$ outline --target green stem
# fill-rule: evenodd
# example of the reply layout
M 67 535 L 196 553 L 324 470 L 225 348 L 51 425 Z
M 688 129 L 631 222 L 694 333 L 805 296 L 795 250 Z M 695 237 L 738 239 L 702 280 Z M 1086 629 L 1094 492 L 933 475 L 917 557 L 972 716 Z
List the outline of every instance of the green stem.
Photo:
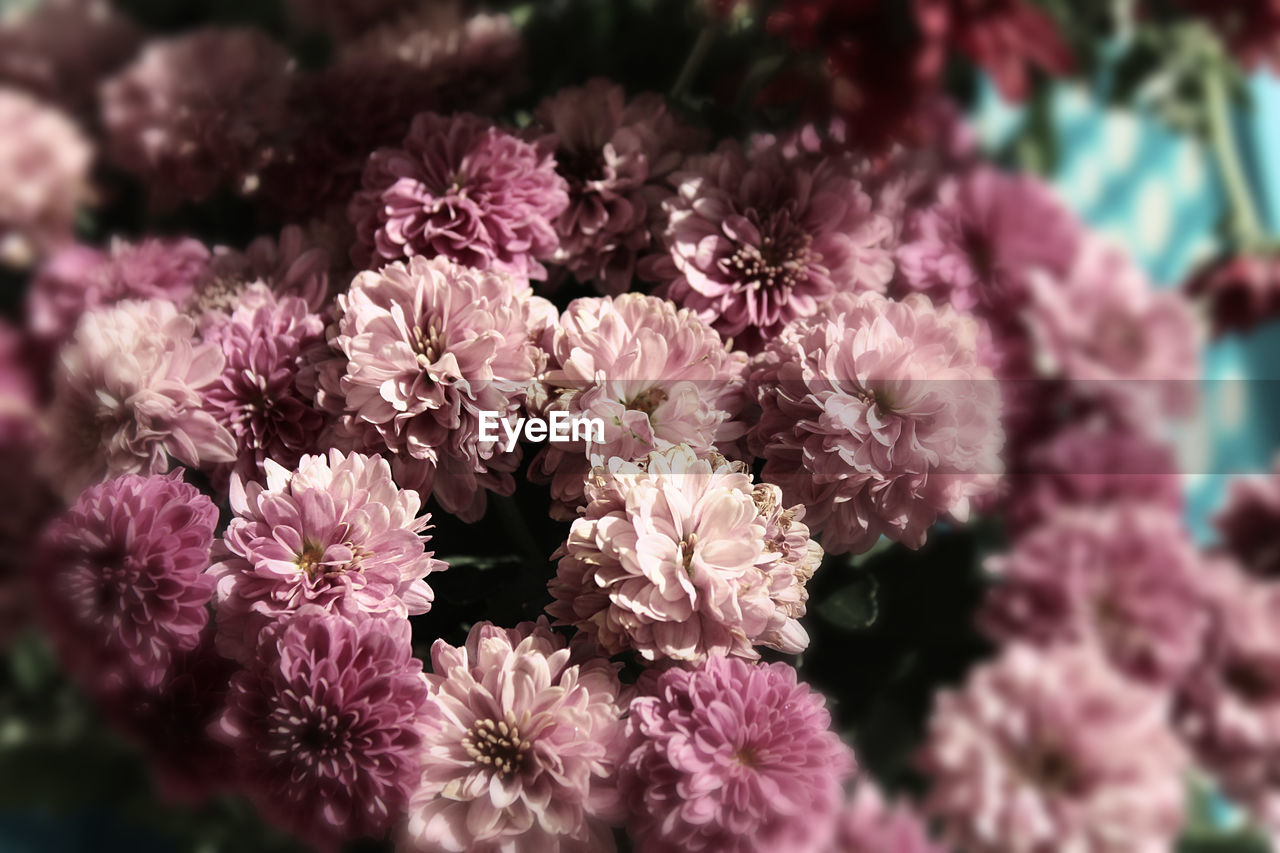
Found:
M 513 497 L 497 495 L 490 495 L 490 500 L 495 507 L 504 526 L 512 535 L 513 543 L 526 560 L 537 567 L 548 562 L 548 557 L 538 545 Z
M 670 99 L 675 100 L 684 94 L 688 90 L 712 45 L 716 35 L 716 27 L 709 23 L 700 33 L 691 50 L 669 94 Z
M 1233 247 L 1247 247 L 1261 242 L 1265 234 L 1250 185 L 1240 158 L 1231 117 L 1225 74 L 1221 68 L 1211 65 L 1203 77 L 1210 146 L 1213 152 L 1227 198 L 1228 208 L 1228 237 Z

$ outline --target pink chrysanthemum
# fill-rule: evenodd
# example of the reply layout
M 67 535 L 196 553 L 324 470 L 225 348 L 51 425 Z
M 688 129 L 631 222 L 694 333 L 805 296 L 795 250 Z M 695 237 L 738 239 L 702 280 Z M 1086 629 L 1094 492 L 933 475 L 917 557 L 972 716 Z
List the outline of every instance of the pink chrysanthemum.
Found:
M 269 460 L 265 462 L 266 486 L 232 476 L 230 504 L 235 514 L 221 540 L 219 555 L 224 558 L 209 570 L 217 580 L 219 647 L 236 658 L 251 653 L 264 623 L 312 603 L 348 615 L 388 612 L 402 616 L 427 612 L 434 596 L 424 577 L 448 567 L 425 550 L 430 515 L 419 516 L 419 494 L 396 486 L 386 459 L 330 450 L 328 455 L 304 455 L 293 473 Z
M 780 485 L 788 502 L 806 505 L 810 526 L 823 534 L 824 547 L 835 553 L 866 551 L 883 535 L 915 548 L 924 543 L 928 528 L 944 513 L 963 521 L 971 498 L 989 492 L 997 481 L 1002 434 L 999 423 L 1000 397 L 989 371 L 977 364 L 975 323 L 948 308 L 936 309 L 918 293 L 898 302 L 870 294 L 840 294 L 820 315 L 792 323 L 755 361 L 751 382 L 763 411 L 752 435 L 753 446 L 766 460 L 762 478 Z
M 67 117 L 22 92 L 0 86 L 0 265 L 25 266 L 58 245 L 70 241 L 78 206 L 88 198 L 88 174 L 93 154 L 91 144 Z
M 1020 639 L 1039 644 L 1066 642 L 1097 642 L 1115 664 L 1132 678 L 1157 685 L 1176 685 L 1200 656 L 1207 626 L 1200 578 L 1204 565 L 1177 515 L 1165 509 L 1125 502 L 1111 507 L 1062 509 L 1018 539 L 1010 552 L 988 562 L 999 583 L 990 594 L 981 621 L 987 632 L 1004 641 Z
M 425 739 L 421 777 L 411 797 L 407 835 L 409 849 L 474 853 L 613 850 L 611 827 L 624 816 L 616 793 L 614 764 L 622 746 L 624 702 L 615 667 L 586 646 L 569 648 L 542 619 L 505 630 L 483 621 L 472 628 L 464 647 L 456 648 L 438 639 L 433 646 L 428 712 L 438 719 Z
M 353 263 L 373 270 L 388 262 L 419 256 L 443 256 L 477 269 L 505 272 L 524 277 L 546 278 L 546 271 L 539 261 L 552 257 L 559 243 L 553 223 L 568 205 L 567 184 L 557 173 L 547 142 L 527 142 L 472 114 L 447 117 L 430 112 L 417 115 L 400 148 L 381 148 L 370 156 L 362 178 L 362 188 L 352 199 L 348 213 L 357 230 L 357 242 L 352 251 Z
M 348 292 L 338 297 L 339 318 L 331 345 L 345 356 L 322 376 L 327 391 L 343 397 L 348 428 L 371 447 L 382 445 L 392 452 L 397 480 L 435 499 L 447 510 L 471 521 L 483 515 L 486 489 L 507 495 L 515 490 L 511 473 L 520 461 L 520 451 L 506 452 L 501 441 L 480 437 L 480 413 L 495 412 L 503 419 L 516 417 L 545 358 L 532 338 L 552 309 L 523 282 L 502 273 L 465 268 L 445 258 L 415 258 L 356 276 Z
M 324 345 L 325 324 L 321 317 L 308 311 L 303 299 L 286 296 L 277 299 L 263 284 L 253 285 L 227 321 L 211 325 L 204 338 L 219 345 L 227 362 L 218 380 L 204 392 L 204 406 L 236 438 L 237 459 L 231 471 L 246 479 L 261 479 L 268 458 L 285 468 L 293 468 L 305 452 L 319 445 L 318 437 L 327 424 L 326 416 L 316 408 L 300 383 L 300 372 L 308 365 L 308 353 Z
M 1168 851 L 1184 821 L 1186 756 L 1169 726 L 1166 696 L 1123 677 L 1090 646 L 1060 646 L 1044 651 L 1013 645 L 996 660 L 973 671 L 964 687 L 939 694 L 920 762 L 932 782 L 926 809 L 942 823 L 948 843 L 973 853 L 1078 849 L 1094 851 Z
M 649 248 L 662 201 L 673 193 L 663 180 L 681 164 L 686 153 L 700 143 L 699 134 L 680 122 L 659 95 L 647 94 L 628 100 L 622 87 L 603 79 L 593 79 L 584 86 L 566 88 L 541 103 L 535 116 L 557 139 L 557 171 L 568 181 L 570 206 L 555 222 L 561 245 L 554 258 L 582 282 L 592 282 L 601 293 L 618 294 L 630 289 L 638 253 Z
M 213 582 L 205 576 L 219 513 L 214 503 L 176 475 L 145 477 L 131 474 L 88 488 L 64 515 L 51 524 L 42 536 L 36 581 L 43 618 L 65 665 L 97 694 L 137 685 L 155 688 L 165 678 L 175 657 L 196 647 L 209 617 L 207 606 L 213 594 Z
M 643 273 L 664 283 L 667 296 L 693 310 L 741 348 L 756 350 L 793 318 L 810 316 L 837 291 L 884 291 L 893 274 L 890 222 L 872 211 L 872 202 L 843 159 L 818 159 L 811 163 L 788 160 L 779 147 L 763 145 L 748 153 L 730 141 L 708 155 L 692 158 L 671 178 L 678 192 L 664 204 L 666 224 L 661 236 L 664 252 L 648 261 Z
M 297 297 L 303 301 L 310 312 L 319 313 L 324 307 L 329 295 L 331 274 L 335 271 L 335 252 L 314 233 L 299 226 L 287 226 L 281 230 L 278 240 L 269 236 L 256 237 L 243 251 L 217 248 L 205 274 L 200 278 L 189 302 L 191 312 L 206 317 L 219 312 L 230 313 L 240 304 L 247 290 L 255 283 L 265 284 L 276 296 Z
M 60 342 L 69 337 L 84 311 L 115 304 L 123 299 L 165 299 L 182 307 L 210 268 L 210 251 L 199 241 L 189 238 L 174 239 L 147 239 L 135 244 L 116 239 L 105 251 L 82 245 L 71 245 L 54 254 L 35 277 L 28 299 L 29 324 L 33 332 L 49 341 Z
M 256 29 L 205 29 L 148 44 L 135 62 L 102 85 L 102 120 L 108 134 L 110 155 L 122 167 L 146 178 L 153 191 L 167 200 L 203 199 L 225 184 L 247 193 L 256 188 L 257 172 L 275 156 L 287 110 L 292 60 L 285 50 Z
M 1238 477 L 1231 479 L 1224 507 L 1214 520 L 1225 550 L 1249 573 L 1266 578 L 1280 578 L 1280 538 L 1276 535 L 1280 527 L 1280 459 L 1276 460 L 1272 473 Z
M 217 379 L 225 363 L 217 344 L 195 342 L 195 322 L 166 300 L 126 301 L 109 308 L 90 312 L 82 318 L 72 341 L 62 351 L 50 421 L 54 441 L 49 460 L 53 483 L 69 497 L 88 484 L 121 473 L 163 473 L 169 469 L 171 457 L 191 467 L 234 460 L 236 443 L 230 433 L 202 408 L 200 393 Z
M 854 765 L 850 751 L 830 729 L 831 720 L 822 697 L 798 682 L 795 669 L 783 663 L 752 665 L 741 660 L 713 657 L 691 670 L 672 668 L 660 676 L 652 693 L 633 700 L 627 725 L 628 745 L 618 784 L 632 812 L 628 828 L 644 851 L 759 851 L 820 849 L 830 839 L 842 798 L 841 784 Z
M 296 833 L 322 849 L 336 851 L 341 840 L 382 835 L 402 819 L 417 772 L 426 721 L 424 712 L 427 690 L 420 661 L 411 654 L 411 627 L 405 619 L 365 617 L 357 620 L 309 606 L 265 630 L 250 668 L 233 676 L 226 711 L 217 725 L 216 735 L 234 749 L 243 784 L 267 819 Z
M 547 445 L 535 462 L 530 476 L 552 480 L 553 516 L 571 520 L 583 496 L 583 484 L 595 458 L 637 460 L 651 452 L 684 443 L 697 452 L 706 452 L 742 436 L 743 426 L 732 421 L 744 405 L 744 355 L 731 351 L 714 330 L 688 310 L 680 310 L 670 301 L 630 292 L 616 297 L 577 299 L 570 304 L 555 329 L 544 338 L 552 367 L 543 378 L 549 400 L 545 413 L 566 412 L 573 420 L 597 418 L 604 424 L 604 441 L 570 441 Z
M 902 801 L 889 803 L 871 781 L 859 781 L 856 790 L 845 806 L 837 825 L 836 839 L 829 849 L 829 853 L 944 853 L 944 848 L 931 839 L 922 819 Z
M 587 481 L 587 506 L 558 553 L 559 569 L 549 586 L 556 600 L 547 610 L 559 623 L 577 627 L 611 654 L 634 648 L 647 660 L 697 661 L 711 655 L 735 655 L 755 660 L 755 645 L 767 645 L 793 654 L 805 649 L 809 638 L 797 619 L 805 613 L 805 585 L 821 561 L 822 550 L 810 541 L 800 505 L 782 510 L 778 489 L 768 484 L 755 485 L 743 466 L 714 457 L 702 458 L 686 445 L 652 453 L 635 464 L 615 457 L 605 466 L 596 467 Z

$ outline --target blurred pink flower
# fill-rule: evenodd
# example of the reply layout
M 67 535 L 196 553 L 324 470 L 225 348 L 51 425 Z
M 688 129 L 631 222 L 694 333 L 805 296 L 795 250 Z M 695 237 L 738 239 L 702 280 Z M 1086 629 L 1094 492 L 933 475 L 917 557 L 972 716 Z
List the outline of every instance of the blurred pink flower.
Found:
M 714 456 L 702 457 L 684 445 L 652 453 L 635 464 L 616 457 L 592 471 L 586 486 L 588 504 L 556 556 L 560 567 L 549 587 L 556 601 L 546 609 L 561 624 L 575 626 L 612 655 L 633 648 L 646 660 L 698 661 L 710 655 L 735 655 L 751 659 L 760 657 L 753 646 L 761 643 L 794 654 L 806 648 L 809 638 L 797 619 L 805 613 L 805 585 L 821 561 L 822 550 L 809 540 L 800 505 L 782 511 L 776 486 L 755 485 L 745 467 Z
M 249 668 L 232 676 L 226 711 L 216 725 L 215 734 L 234 749 L 243 785 L 267 819 L 302 836 L 320 849 L 337 851 L 342 840 L 367 836 L 380 837 L 402 819 L 417 771 L 428 718 L 423 714 L 427 691 L 421 663 L 411 654 L 411 628 L 406 619 L 365 617 L 356 620 L 310 605 L 265 630 Z
M 880 790 L 868 779 L 858 783 L 855 791 L 845 806 L 838 822 L 835 841 L 829 848 L 829 853 L 944 853 L 944 848 L 932 840 L 921 817 L 902 801 L 891 803 L 886 801 Z
M 145 179 L 155 197 L 163 203 L 204 199 L 225 185 L 245 194 L 255 191 L 260 170 L 276 156 L 287 113 L 293 61 L 286 51 L 258 30 L 205 28 L 149 43 L 134 62 L 102 85 L 102 122 L 107 133 L 109 154 L 119 166 Z
M 834 553 L 867 551 L 883 535 L 917 549 L 924 542 L 928 529 L 943 513 L 964 521 L 971 499 L 990 491 L 999 479 L 1001 438 L 999 393 L 989 371 L 977 364 L 975 323 L 949 308 L 935 309 L 924 296 L 913 294 L 900 302 L 869 294 L 841 294 L 818 315 L 791 323 L 754 362 L 750 381 L 763 412 L 750 438 L 757 455 L 765 457 L 763 479 L 780 485 L 787 502 L 806 505 L 809 527 L 822 534 L 825 549 Z
M 615 790 L 615 761 L 622 745 L 624 704 L 615 666 L 585 647 L 568 648 L 543 619 L 505 631 L 486 621 L 475 624 L 461 649 L 437 640 L 433 646 L 427 713 L 434 719 L 422 751 L 422 774 L 411 797 L 407 835 L 409 849 L 484 853 L 538 851 L 598 851 L 614 849 L 610 826 L 621 822 L 624 813 Z
M 1280 457 L 1274 464 L 1273 471 L 1263 475 L 1237 476 L 1230 481 L 1224 507 L 1214 520 L 1224 548 L 1246 572 L 1265 578 L 1280 578 L 1280 537 L 1276 536 L 1280 528 Z
M 189 307 L 196 315 L 207 315 L 213 312 L 231 313 L 240 302 L 247 288 L 257 282 L 264 284 L 277 296 L 296 297 L 303 300 L 309 312 L 318 313 L 327 305 L 330 288 L 330 278 L 339 263 L 345 263 L 326 242 L 323 224 L 313 223 L 308 228 L 292 225 L 283 227 L 278 238 L 264 235 L 255 239 L 242 251 L 217 247 L 205 274 L 199 281 Z
M 93 147 L 77 126 L 62 113 L 20 91 L 0 86 L 0 265 L 24 267 L 56 247 L 71 240 L 78 206 L 89 200 L 88 174 L 93 158 Z
M 382 148 L 371 154 L 362 177 L 362 187 L 352 199 L 348 212 L 358 234 L 350 256 L 357 265 L 375 270 L 387 262 L 422 256 L 429 258 L 442 255 L 467 266 L 544 279 L 546 271 L 539 261 L 553 257 L 559 243 L 553 223 L 568 205 L 567 184 L 555 171 L 555 163 L 547 141 L 527 142 L 493 125 L 490 121 L 467 113 L 448 117 L 432 113 L 418 114 L 400 148 Z
M 417 516 L 421 506 L 417 492 L 397 487 L 385 459 L 331 450 L 326 455 L 304 455 L 292 473 L 270 460 L 265 461 L 266 486 L 233 476 L 230 491 L 232 518 L 214 555 L 221 559 L 209 571 L 217 580 L 218 648 L 237 659 L 251 654 L 263 625 L 312 603 L 354 617 L 365 613 L 418 614 L 429 611 L 433 594 L 424 577 L 448 567 L 425 549 L 430 515 Z
M 884 291 L 893 274 L 890 222 L 872 211 L 872 202 L 842 159 L 816 159 L 812 164 L 789 161 L 778 147 L 763 145 L 748 153 L 735 143 L 725 143 L 708 155 L 691 158 L 671 179 L 678 192 L 664 204 L 663 251 L 646 263 L 644 274 L 665 284 L 664 292 L 680 305 L 691 309 L 741 348 L 752 352 L 777 334 L 790 319 L 809 316 L 838 291 Z
M 501 441 L 480 438 L 480 412 L 495 412 L 502 418 L 515 418 L 546 357 L 533 341 L 534 331 L 552 309 L 522 281 L 502 273 L 466 268 L 444 258 L 417 257 L 358 275 L 347 293 L 338 296 L 339 318 L 331 342 L 348 360 L 331 364 L 320 377 L 326 391 L 343 397 L 349 430 L 371 448 L 382 445 L 392 452 L 397 479 L 469 521 L 484 515 L 485 489 L 507 495 L 514 491 L 512 472 L 520 461 L 520 451 L 506 452 Z
M 209 617 L 208 605 L 213 593 L 213 582 L 205 576 L 218 517 L 216 505 L 175 474 L 147 477 L 130 474 L 88 488 L 69 509 L 45 530 L 39 549 L 35 581 L 42 618 L 64 664 L 93 694 L 110 694 L 135 685 L 152 689 L 164 681 L 176 656 L 196 648 Z
M 628 751 L 620 771 L 619 786 L 632 812 L 628 828 L 642 851 L 762 851 L 822 849 L 831 838 L 842 797 L 841 784 L 854 768 L 851 752 L 830 729 L 831 721 L 822 697 L 798 682 L 795 670 L 784 663 L 752 664 L 736 659 L 711 657 L 693 670 L 670 668 L 657 679 L 653 691 L 632 701 L 627 727 Z
M 664 179 L 683 162 L 686 153 L 701 145 L 701 134 L 682 122 L 659 95 L 643 94 L 628 100 L 623 87 L 597 77 L 581 87 L 567 87 L 541 102 L 534 116 L 557 138 L 557 171 L 568 181 L 570 206 L 555 222 L 561 245 L 553 260 L 566 266 L 580 282 L 591 282 L 601 293 L 618 294 L 631 288 L 638 254 L 649 248 L 663 200 L 673 194 Z
M 1058 646 L 1044 651 L 1017 645 L 1007 648 L 999 658 L 972 671 L 964 687 L 939 694 L 919 762 L 933 783 L 926 803 L 928 812 L 941 822 L 947 842 L 972 853 L 1046 850 L 1167 851 L 1179 834 L 1184 818 L 1186 754 L 1169 726 L 1166 696 L 1127 680 L 1090 646 Z
M 1206 637 L 1207 622 L 1202 585 L 1203 563 L 1176 511 L 1135 503 L 1122 503 L 1106 507 L 1063 508 L 1016 540 L 1010 552 L 987 561 L 998 583 L 988 596 L 980 621 L 987 633 L 1002 641 L 1023 640 L 1042 645 L 1066 642 L 1095 642 L 1128 677 L 1155 685 L 1175 686 L 1198 660 Z
M 1280 316 L 1280 258 L 1268 253 L 1247 254 L 1241 253 L 1213 259 L 1196 270 L 1184 284 L 1183 289 L 1189 298 L 1205 302 L 1211 318 L 1213 335 L 1220 337 L 1233 332 L 1245 333 Z
M 730 351 L 718 334 L 691 311 L 678 309 L 670 301 L 634 292 L 613 297 L 575 299 L 543 341 L 550 354 L 550 369 L 543 378 L 548 398 L 547 413 L 566 411 L 573 419 L 600 418 L 605 429 L 603 442 L 572 441 L 546 445 L 530 468 L 531 479 L 551 479 L 554 517 L 571 520 L 583 498 L 583 483 L 595 460 L 638 460 L 650 452 L 683 444 L 700 453 L 741 437 L 745 427 L 733 421 L 745 402 L 744 381 L 745 356 Z
M 201 392 L 217 380 L 225 361 L 217 344 L 195 342 L 195 321 L 179 312 L 171 302 L 156 299 L 145 301 L 128 300 L 84 314 L 70 343 L 62 349 L 49 420 L 53 443 L 47 460 L 51 482 L 69 498 L 91 483 L 122 473 L 162 473 L 170 469 L 170 457 L 190 467 L 233 461 L 237 449 L 233 436 L 202 408 Z

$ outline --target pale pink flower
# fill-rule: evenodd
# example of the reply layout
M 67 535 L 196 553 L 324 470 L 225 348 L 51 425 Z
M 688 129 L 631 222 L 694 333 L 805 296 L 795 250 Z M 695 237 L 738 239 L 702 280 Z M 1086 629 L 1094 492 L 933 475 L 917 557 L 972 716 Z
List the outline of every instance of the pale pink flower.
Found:
M 862 780 L 845 806 L 837 825 L 836 837 L 829 849 L 829 853 L 944 853 L 944 848 L 931 838 L 921 817 L 905 801 L 888 802 L 880 790 L 870 780 Z
M 123 473 L 162 473 L 170 469 L 170 457 L 190 467 L 233 461 L 236 447 L 232 435 L 202 408 L 201 392 L 218 379 L 225 362 L 217 344 L 195 342 L 195 322 L 166 300 L 126 301 L 84 314 L 70 343 L 62 349 L 49 421 L 53 443 L 48 460 L 52 483 L 70 498 L 86 485 Z
M 1169 726 L 1167 696 L 1126 679 L 1091 646 L 1056 646 L 1044 651 L 1015 644 L 995 660 L 971 672 L 965 686 L 939 694 L 919 762 L 931 781 L 926 810 L 941 822 L 947 842 L 966 851 L 1012 853 L 1070 850 L 1158 853 L 1170 849 L 1184 820 L 1186 754 Z
M 235 751 L 241 782 L 265 817 L 325 850 L 337 851 L 342 840 L 360 837 L 381 837 L 402 818 L 417 771 L 423 738 L 430 721 L 424 709 L 427 690 L 420 661 L 411 654 L 411 627 L 406 619 L 366 617 L 354 619 L 310 605 L 266 629 L 248 669 L 232 676 L 226 711 L 216 725 L 215 734 Z
M 867 551 L 883 534 L 914 548 L 923 544 L 929 527 L 943 514 L 964 521 L 972 499 L 992 490 L 1000 471 L 1000 397 L 990 372 L 977 363 L 975 323 L 949 308 L 936 309 L 918 293 L 899 302 L 869 293 L 840 295 L 817 316 L 796 321 L 770 343 L 753 365 L 751 383 L 763 412 L 750 440 L 765 461 L 763 478 L 780 486 L 787 501 L 806 505 L 810 527 L 821 532 L 826 550 L 837 553 Z
M 760 146 L 749 153 L 730 141 L 708 155 L 692 158 L 671 178 L 677 194 L 664 203 L 663 251 L 646 264 L 644 274 L 663 283 L 665 295 L 693 311 L 742 348 L 756 351 L 794 318 L 811 316 L 837 292 L 884 291 L 892 276 L 891 224 L 872 210 L 872 202 L 843 159 L 822 159 L 809 163 L 788 160 L 777 146 Z
M 552 223 L 568 206 L 567 184 L 556 172 L 548 141 L 527 142 L 470 113 L 448 117 L 432 113 L 418 114 L 400 148 L 380 148 L 369 157 L 360 186 L 347 211 L 358 235 L 350 256 L 358 266 L 376 270 L 388 261 L 441 255 L 468 266 L 526 277 L 546 278 L 546 270 L 539 262 L 554 255 L 559 241 Z
M 554 517 L 571 519 L 583 495 L 583 482 L 595 459 L 638 460 L 650 452 L 684 444 L 701 453 L 740 437 L 745 428 L 733 420 L 744 404 L 744 355 L 733 352 L 714 330 L 688 310 L 681 310 L 669 301 L 635 292 L 613 297 L 575 299 L 543 340 L 550 355 L 550 369 L 543 378 L 549 400 L 544 413 L 566 412 L 572 420 L 598 418 L 604 424 L 603 440 L 548 443 L 533 464 L 531 478 L 551 478 Z
M 239 658 L 251 652 L 264 624 L 311 603 L 344 614 L 387 613 L 402 616 L 427 612 L 434 596 L 424 577 L 448 567 L 425 549 L 430 515 L 418 515 L 421 505 L 417 492 L 396 486 L 386 459 L 331 450 L 326 455 L 304 455 L 292 473 L 270 460 L 265 461 L 266 485 L 232 476 L 230 506 L 235 514 L 224 533 L 216 555 L 222 558 L 209 571 L 217 580 L 219 645 L 227 653 Z
M 421 776 L 410 800 L 406 847 L 418 850 L 487 853 L 502 851 L 598 851 L 614 849 L 610 825 L 620 823 L 624 814 L 615 789 L 615 764 L 623 742 L 625 702 L 615 667 L 587 647 L 566 648 L 565 641 L 551 631 L 545 619 L 504 630 L 484 621 L 473 626 L 464 647 L 456 648 L 438 639 L 433 646 L 427 713 L 437 720 L 424 741 Z
M 0 264 L 23 267 L 59 245 L 70 241 L 78 208 L 89 199 L 88 173 L 93 159 L 93 148 L 79 128 L 65 115 L 20 91 L 0 86 Z
M 436 499 L 442 507 L 471 521 L 483 515 L 486 489 L 508 495 L 514 490 L 512 472 L 520 461 L 519 448 L 506 453 L 501 429 L 496 440 L 480 437 L 480 413 L 495 412 L 504 420 L 515 418 L 545 359 L 532 337 L 550 307 L 523 282 L 503 273 L 465 268 L 445 258 L 416 258 L 357 275 L 348 292 L 338 297 L 339 317 L 330 343 L 346 357 L 346 364 L 330 364 L 321 378 L 328 392 L 343 397 L 348 426 L 369 447 L 383 446 L 391 452 L 398 481 Z
M 795 669 L 783 663 L 752 664 L 736 659 L 713 657 L 691 670 L 670 668 L 657 679 L 653 691 L 632 701 L 627 727 L 628 745 L 618 784 L 632 812 L 628 828 L 642 851 L 761 851 L 822 849 L 831 837 L 842 798 L 841 784 L 853 768 L 852 753 L 830 729 L 831 721 L 822 696 L 797 681 Z
M 682 163 L 686 153 L 700 145 L 700 135 L 677 118 L 659 95 L 643 94 L 628 100 L 622 87 L 597 77 L 581 87 L 564 88 L 541 103 L 534 115 L 557 139 L 557 171 L 568 181 L 570 206 L 555 222 L 561 245 L 553 260 L 565 266 L 579 281 L 592 283 L 601 293 L 618 294 L 630 289 L 638 255 L 650 247 L 663 200 L 673 194 L 664 179 Z
M 755 645 L 766 645 L 794 654 L 806 648 L 809 638 L 797 619 L 805 613 L 805 585 L 821 561 L 821 549 L 809 539 L 802 506 L 782 510 L 776 486 L 755 485 L 745 467 L 712 455 L 703 457 L 684 445 L 654 452 L 634 463 L 616 457 L 593 470 L 585 486 L 588 503 L 557 554 L 560 566 L 549 587 L 556 600 L 547 610 L 561 624 L 575 626 L 612 655 L 632 648 L 647 660 L 697 661 L 712 655 L 735 655 L 755 660 Z
M 1200 657 L 1208 626 L 1200 578 L 1205 567 L 1178 515 L 1168 509 L 1130 502 L 1104 507 L 1064 508 L 1018 538 L 1009 553 L 987 561 L 997 581 L 980 618 L 985 631 L 1001 640 L 1024 640 L 1035 643 L 1096 642 L 1112 662 L 1132 678 L 1156 685 L 1176 685 Z

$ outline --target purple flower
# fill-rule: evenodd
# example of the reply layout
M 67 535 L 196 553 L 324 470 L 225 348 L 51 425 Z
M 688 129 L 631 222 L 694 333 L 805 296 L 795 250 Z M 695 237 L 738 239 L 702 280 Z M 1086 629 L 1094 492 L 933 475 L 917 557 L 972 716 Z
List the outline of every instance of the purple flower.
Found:
M 233 676 L 226 709 L 214 733 L 234 750 L 243 785 L 267 819 L 296 833 L 322 849 L 336 850 L 341 840 L 365 836 L 380 836 L 402 818 L 417 771 L 427 719 L 423 714 L 427 690 L 419 661 L 411 655 L 409 623 L 403 619 L 370 617 L 357 620 L 309 606 L 265 630 L 250 668 Z
M 887 244 L 893 232 L 889 221 L 873 213 L 870 198 L 842 159 L 788 160 L 778 146 L 760 146 L 748 154 L 735 143 L 723 143 L 713 154 L 692 158 L 672 179 L 678 193 L 665 203 L 664 251 L 646 265 L 645 274 L 665 284 L 665 294 L 682 306 L 692 309 L 724 336 L 750 352 L 758 349 L 794 318 L 810 316 L 838 291 L 884 291 L 893 273 L 893 259 Z
M 713 657 L 691 670 L 671 668 L 658 677 L 652 691 L 632 701 L 627 727 L 628 743 L 618 782 L 632 812 L 628 828 L 642 851 L 755 851 L 820 849 L 832 834 L 842 798 L 841 784 L 853 767 L 851 752 L 830 729 L 830 718 L 822 697 L 797 681 L 795 669 L 783 663 L 752 664 L 736 659 Z
M 918 293 L 900 302 L 869 294 L 841 294 L 818 315 L 793 322 L 755 359 L 751 381 L 763 412 L 750 440 L 765 461 L 762 478 L 780 486 L 787 502 L 806 505 L 809 527 L 821 532 L 825 549 L 834 553 L 866 551 L 883 535 L 915 548 L 924 543 L 928 528 L 944 513 L 964 521 L 971 499 L 992 490 L 1000 470 L 999 394 L 989 371 L 977 364 L 975 323 L 949 308 L 936 309 Z
M 365 168 L 361 188 L 351 201 L 348 214 L 358 233 L 351 259 L 360 267 L 376 269 L 387 262 L 419 256 L 449 258 L 467 266 L 527 277 L 545 278 L 546 270 L 538 261 L 550 258 L 559 246 L 553 222 L 568 206 L 567 184 L 555 171 L 555 162 L 545 142 L 527 142 L 474 115 L 445 116 L 425 112 L 416 117 L 400 148 L 374 151 Z
M 854 793 L 845 806 L 838 822 L 836 838 L 828 853 L 935 853 L 943 853 L 944 848 L 932 840 L 922 819 L 909 805 L 902 801 L 890 803 L 872 782 L 865 780 L 859 782 Z
M 429 610 L 433 596 L 424 576 L 448 567 L 425 550 L 430 515 L 418 516 L 420 501 L 416 492 L 396 487 L 385 459 L 330 450 L 328 455 L 304 455 L 293 473 L 270 460 L 265 461 L 266 486 L 233 476 L 229 497 L 234 516 L 221 539 L 219 561 L 209 571 L 217 580 L 219 648 L 238 659 L 251 654 L 262 627 L 271 621 L 311 603 L 354 617 L 366 613 L 419 614 Z
M 1179 834 L 1184 818 L 1186 754 L 1169 726 L 1166 696 L 1126 679 L 1089 646 L 1059 646 L 1043 651 L 1015 644 L 994 661 L 974 670 L 963 687 L 939 694 L 919 763 L 932 781 L 926 810 L 941 822 L 948 843 L 971 852 L 1044 850 L 1167 851 Z
M 137 685 L 149 689 L 164 681 L 175 658 L 195 648 L 209 617 L 207 606 L 213 594 L 213 582 L 206 575 L 218 512 L 213 503 L 175 473 L 167 476 L 126 475 L 89 488 L 43 533 L 35 578 L 43 619 L 66 666 L 95 693 L 106 693 Z
M 615 762 L 620 752 L 625 707 L 615 667 L 588 647 L 565 647 L 564 640 L 551 631 L 545 619 L 504 630 L 484 621 L 473 626 L 464 647 L 456 648 L 438 639 L 433 646 L 427 714 L 435 721 L 424 740 L 421 776 L 411 798 L 407 835 L 410 849 L 486 853 L 547 850 L 585 851 L 613 849 L 610 827 L 624 816 L 615 790 Z

